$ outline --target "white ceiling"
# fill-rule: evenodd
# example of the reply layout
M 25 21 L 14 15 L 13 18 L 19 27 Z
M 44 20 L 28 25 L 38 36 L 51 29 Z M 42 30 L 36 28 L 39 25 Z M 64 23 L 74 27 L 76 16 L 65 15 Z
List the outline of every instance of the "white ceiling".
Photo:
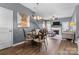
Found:
M 43 17 L 44 18 L 49 18 L 53 16 L 60 17 L 67 17 L 72 16 L 73 13 L 75 8 L 78 4 L 76 3 L 39 3 L 38 8 L 37 5 L 34 3 L 22 3 L 22 5 L 23 5 L 35 12 L 39 15 Z

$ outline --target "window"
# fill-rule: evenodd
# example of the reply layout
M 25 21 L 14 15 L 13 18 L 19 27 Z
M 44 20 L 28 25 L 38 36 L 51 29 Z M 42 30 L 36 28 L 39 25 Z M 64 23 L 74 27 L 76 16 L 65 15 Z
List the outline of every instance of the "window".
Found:
M 69 30 L 69 22 L 62 22 L 62 31 L 66 31 Z

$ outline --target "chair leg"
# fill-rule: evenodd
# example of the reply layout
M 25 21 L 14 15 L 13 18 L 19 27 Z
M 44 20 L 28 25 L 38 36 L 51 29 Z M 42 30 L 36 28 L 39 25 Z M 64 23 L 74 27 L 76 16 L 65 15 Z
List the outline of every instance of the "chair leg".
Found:
M 46 37 L 46 42 L 48 46 L 48 42 Z
M 46 51 L 47 53 L 47 46 L 45 41 L 44 44 Z
M 39 52 L 41 53 L 41 44 L 39 42 Z M 40 41 L 41 37 L 39 37 L 39 41 Z

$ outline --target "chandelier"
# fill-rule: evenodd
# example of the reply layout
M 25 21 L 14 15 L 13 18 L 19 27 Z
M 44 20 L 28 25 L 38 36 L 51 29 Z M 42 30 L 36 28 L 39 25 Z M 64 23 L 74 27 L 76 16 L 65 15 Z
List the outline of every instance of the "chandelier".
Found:
M 34 15 L 33 18 L 35 20 L 41 20 L 42 18 L 42 17 L 38 15 Z M 39 14 L 38 7 L 39 7 L 39 3 L 36 3 L 36 6 L 34 6 L 34 10 L 35 9 L 37 14 Z
M 34 16 L 33 19 L 38 20 L 42 19 L 42 17 L 40 16 Z

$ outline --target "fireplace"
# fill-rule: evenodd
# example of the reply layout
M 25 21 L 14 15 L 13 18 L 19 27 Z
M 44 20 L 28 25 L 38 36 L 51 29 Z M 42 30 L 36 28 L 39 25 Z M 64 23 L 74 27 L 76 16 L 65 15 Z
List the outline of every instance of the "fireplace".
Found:
M 54 31 L 58 36 L 59 34 L 59 30 L 54 30 Z
M 61 27 L 52 27 L 52 31 L 54 31 L 57 35 L 61 35 Z

